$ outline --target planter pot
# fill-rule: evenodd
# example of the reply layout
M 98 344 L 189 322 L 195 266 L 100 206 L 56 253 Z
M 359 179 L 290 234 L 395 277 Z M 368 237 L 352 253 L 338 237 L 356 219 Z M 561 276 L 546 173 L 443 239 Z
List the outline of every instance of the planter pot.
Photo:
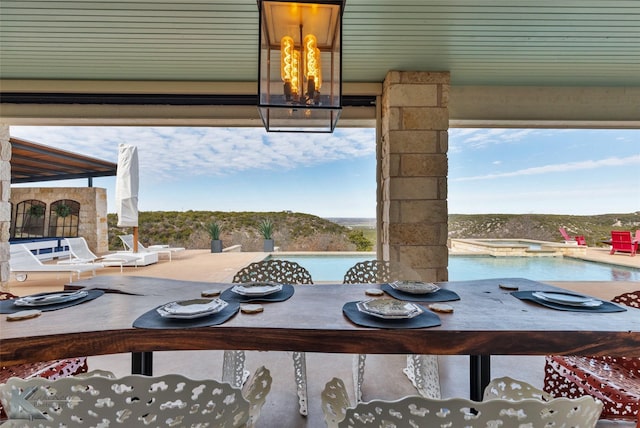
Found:
M 212 240 L 211 243 L 211 253 L 218 253 L 222 252 L 223 247 L 222 242 L 221 240 Z
M 264 242 L 264 252 L 273 252 L 274 250 L 274 240 L 272 239 L 265 239 Z

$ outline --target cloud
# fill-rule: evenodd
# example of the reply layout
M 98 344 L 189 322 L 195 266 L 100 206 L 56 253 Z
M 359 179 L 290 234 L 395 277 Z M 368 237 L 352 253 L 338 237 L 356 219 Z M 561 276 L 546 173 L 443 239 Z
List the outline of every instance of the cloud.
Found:
M 12 136 L 97 158 L 117 162 L 117 144 L 128 143 L 138 147 L 141 174 L 157 181 L 169 180 L 176 176 L 185 177 L 201 176 L 206 177 L 231 175 L 250 170 L 288 170 L 357 157 L 370 156 L 375 153 L 375 129 L 338 129 L 332 134 L 268 133 L 260 128 L 116 127 L 28 127 L 16 126 L 11 128 Z
M 533 129 L 517 129 L 495 128 L 485 129 L 463 128 L 453 128 L 449 130 L 449 152 L 456 153 L 466 150 L 478 150 L 483 149 L 491 145 L 506 144 L 520 141 L 533 134 L 543 133 L 545 130 Z
M 451 180 L 454 181 L 471 181 L 497 179 L 509 177 L 537 175 L 552 173 L 594 169 L 604 167 L 609 167 L 635 165 L 640 165 L 640 154 L 623 158 L 614 157 L 598 160 L 591 160 L 548 165 L 537 167 L 527 168 L 510 172 L 495 174 L 488 174 L 479 176 L 463 177 Z

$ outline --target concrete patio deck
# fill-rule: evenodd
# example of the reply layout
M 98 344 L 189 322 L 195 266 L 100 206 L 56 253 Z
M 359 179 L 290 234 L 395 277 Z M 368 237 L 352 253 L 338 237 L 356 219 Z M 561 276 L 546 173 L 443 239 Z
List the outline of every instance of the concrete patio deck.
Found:
M 325 424 L 320 406 L 320 392 L 333 376 L 342 378 L 350 389 L 352 384 L 351 377 L 352 355 L 307 353 L 308 392 L 309 396 L 309 414 L 306 418 L 299 415 L 295 391 L 291 353 L 285 352 L 247 352 L 247 368 L 253 372 L 259 365 L 264 365 L 271 370 L 274 381 L 271 392 L 263 409 L 257 427 L 323 428 Z M 230 282 L 236 271 L 249 263 L 263 259 L 268 254 L 235 252 L 211 254 L 209 250 L 188 250 L 181 253 L 171 261 L 163 260 L 156 264 L 142 267 L 125 267 L 123 275 L 158 277 L 215 282 Z M 405 362 L 405 355 L 368 355 L 362 396 L 366 401 L 375 398 L 395 399 L 416 392 L 402 372 Z M 222 365 L 222 351 L 154 352 L 154 374 L 179 373 L 196 379 L 207 377 L 220 378 Z M 506 375 L 526 381 L 538 387 L 542 387 L 544 359 L 539 356 L 494 356 L 492 360 L 492 376 L 497 377 Z M 442 397 L 468 396 L 468 356 L 439 356 Z M 640 283 L 636 281 L 597 282 L 550 282 L 554 285 L 608 299 L 624 292 L 640 289 Z M 52 274 L 33 274 L 24 282 L 20 283 L 12 279 L 9 285 L 12 293 L 22 295 L 62 289 L 69 276 Z M 120 377 L 130 373 L 130 354 L 89 357 L 89 368 L 110 370 Z M 640 268 L 640 257 L 631 257 L 619 254 L 610 257 L 607 250 L 598 248 L 587 251 L 588 260 Z M 635 423 L 607 421 L 600 421 L 597 427 L 634 427 Z M 100 269 L 97 275 L 121 275 L 119 267 Z

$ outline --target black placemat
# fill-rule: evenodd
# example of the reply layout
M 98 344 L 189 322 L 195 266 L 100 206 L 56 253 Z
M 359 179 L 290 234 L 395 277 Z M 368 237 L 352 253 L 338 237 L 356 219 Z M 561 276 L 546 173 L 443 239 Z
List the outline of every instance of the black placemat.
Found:
M 403 292 L 395 289 L 388 284 L 382 284 L 381 289 L 394 298 L 405 301 L 418 302 L 443 302 L 460 300 L 459 295 L 451 290 L 441 289 L 434 293 L 422 294 L 415 294 Z
M 240 306 L 239 302 L 229 302 L 228 306 L 219 312 L 208 316 L 192 319 L 183 319 L 165 318 L 159 315 L 155 308 L 143 314 L 134 321 L 133 327 L 151 329 L 179 329 L 205 327 L 217 325 L 224 323 L 236 314 L 239 310 Z
M 231 291 L 232 287 L 225 290 L 221 293 L 220 298 L 229 302 L 233 301 L 242 303 L 251 302 L 278 302 L 285 301 L 294 295 L 294 287 L 290 284 L 283 284 L 283 288 L 281 291 L 264 296 L 244 296 Z
M 26 310 L 39 310 L 43 312 L 52 311 L 67 308 L 93 300 L 103 295 L 105 291 L 101 290 L 95 290 L 84 290 L 89 293 L 85 297 L 71 301 L 47 305 L 35 306 L 19 306 L 12 304 L 16 299 L 4 300 L 0 301 L 0 314 L 11 314 Z M 40 293 L 33 295 L 48 294 L 50 293 Z
M 626 309 L 611 302 L 603 301 L 602 305 L 594 307 L 586 307 L 566 305 L 552 302 L 538 298 L 533 295 L 534 291 L 517 291 L 510 293 L 514 296 L 522 300 L 529 300 L 549 308 L 559 310 L 577 312 L 600 313 L 625 312 Z M 563 294 L 575 296 L 583 296 L 579 294 L 565 293 L 561 293 Z
M 358 310 L 356 304 L 359 302 L 348 302 L 343 305 L 343 313 L 350 321 L 360 326 L 387 329 L 410 329 L 432 327 L 442 325 L 439 316 L 425 308 L 423 313 L 413 318 L 407 319 L 383 319 L 363 313 Z

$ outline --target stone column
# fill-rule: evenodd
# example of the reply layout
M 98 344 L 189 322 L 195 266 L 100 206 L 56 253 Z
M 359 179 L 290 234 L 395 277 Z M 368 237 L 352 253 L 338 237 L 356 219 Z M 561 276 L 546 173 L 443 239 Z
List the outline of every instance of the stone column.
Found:
M 447 185 L 448 163 L 447 157 L 448 143 L 448 100 L 450 76 L 448 72 L 406 72 L 392 71 L 387 74 L 383 87 L 381 119 L 380 157 L 378 207 L 379 250 L 383 259 L 398 263 L 415 271 L 423 281 L 444 281 L 448 279 L 448 255 L 447 242 L 448 226 Z
M 10 250 L 9 237 L 10 239 L 11 207 L 9 201 L 11 190 L 10 184 L 11 180 L 11 168 L 10 164 L 11 156 L 10 131 L 8 125 L 0 123 L 0 291 L 9 291 L 8 287 L 10 276 L 10 268 L 9 264 Z

